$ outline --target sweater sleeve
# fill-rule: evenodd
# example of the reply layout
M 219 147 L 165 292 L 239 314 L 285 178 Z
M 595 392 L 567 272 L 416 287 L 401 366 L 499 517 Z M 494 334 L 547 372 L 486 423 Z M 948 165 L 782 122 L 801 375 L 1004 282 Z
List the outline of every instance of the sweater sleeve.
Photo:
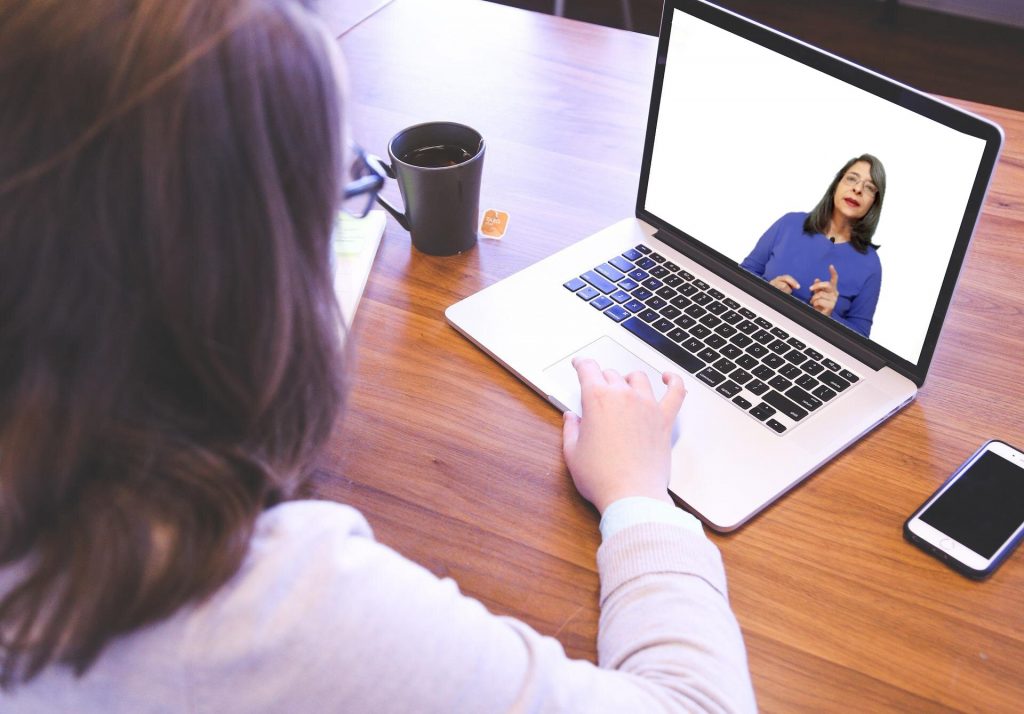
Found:
M 879 262 L 875 269 L 866 279 L 860 291 L 851 301 L 848 310 L 843 314 L 833 313 L 832 317 L 837 321 L 869 338 L 873 320 L 873 316 L 880 296 L 881 278 L 881 266 Z
M 323 509 L 283 528 L 288 536 L 276 547 L 264 546 L 262 555 L 200 613 L 188 655 L 197 711 L 371 711 L 378 712 L 753 711 L 755 706 L 741 633 L 728 605 L 720 556 L 712 542 L 679 526 L 656 523 L 633 525 L 611 536 L 598 553 L 602 595 L 598 645 L 600 666 L 568 658 L 559 642 L 514 619 L 492 615 L 480 602 L 462 595 L 453 581 L 439 578 L 359 532 L 324 521 Z

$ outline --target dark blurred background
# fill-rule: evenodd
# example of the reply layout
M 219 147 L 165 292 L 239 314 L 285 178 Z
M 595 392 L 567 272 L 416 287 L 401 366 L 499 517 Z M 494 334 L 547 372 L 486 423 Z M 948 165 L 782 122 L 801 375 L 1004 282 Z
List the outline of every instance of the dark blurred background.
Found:
M 1024 109 L 1024 0 L 1004 0 L 1010 22 L 1003 24 L 912 7 L 893 0 L 719 0 L 715 3 L 926 92 L 1016 109 Z M 493 0 L 502 4 L 552 14 L 560 7 L 565 17 L 657 35 L 663 1 L 659 0 Z

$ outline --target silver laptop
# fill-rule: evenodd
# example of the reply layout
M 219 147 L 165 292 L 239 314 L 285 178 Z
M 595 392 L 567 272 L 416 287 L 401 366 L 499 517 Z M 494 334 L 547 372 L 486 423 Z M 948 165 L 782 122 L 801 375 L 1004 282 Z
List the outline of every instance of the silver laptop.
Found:
M 661 391 L 661 372 L 682 373 L 688 392 L 674 440 L 670 490 L 679 501 L 717 531 L 737 528 L 910 401 L 924 381 L 1003 139 L 998 126 L 701 0 L 668 0 L 665 4 L 635 214 L 450 307 L 445 314 L 453 326 L 559 409 L 581 412 L 579 385 L 570 361 L 581 354 L 621 373 L 644 370 Z

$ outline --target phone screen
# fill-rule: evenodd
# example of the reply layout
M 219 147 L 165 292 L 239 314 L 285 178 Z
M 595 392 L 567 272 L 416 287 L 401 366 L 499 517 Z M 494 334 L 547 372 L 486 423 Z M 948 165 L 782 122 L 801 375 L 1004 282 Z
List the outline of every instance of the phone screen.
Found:
M 987 450 L 933 503 L 920 515 L 920 519 L 985 558 L 991 558 L 1024 522 L 1024 470 L 1010 461 Z

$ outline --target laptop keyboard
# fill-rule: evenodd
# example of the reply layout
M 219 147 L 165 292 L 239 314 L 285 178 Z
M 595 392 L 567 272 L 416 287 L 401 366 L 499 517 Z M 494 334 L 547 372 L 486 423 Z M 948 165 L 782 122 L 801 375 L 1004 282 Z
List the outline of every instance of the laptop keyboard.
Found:
M 859 376 L 835 360 L 815 350 L 730 297 L 644 245 L 639 245 L 564 283 L 564 287 L 709 386 L 715 392 L 779 435 L 820 411 L 840 393 L 859 380 Z

